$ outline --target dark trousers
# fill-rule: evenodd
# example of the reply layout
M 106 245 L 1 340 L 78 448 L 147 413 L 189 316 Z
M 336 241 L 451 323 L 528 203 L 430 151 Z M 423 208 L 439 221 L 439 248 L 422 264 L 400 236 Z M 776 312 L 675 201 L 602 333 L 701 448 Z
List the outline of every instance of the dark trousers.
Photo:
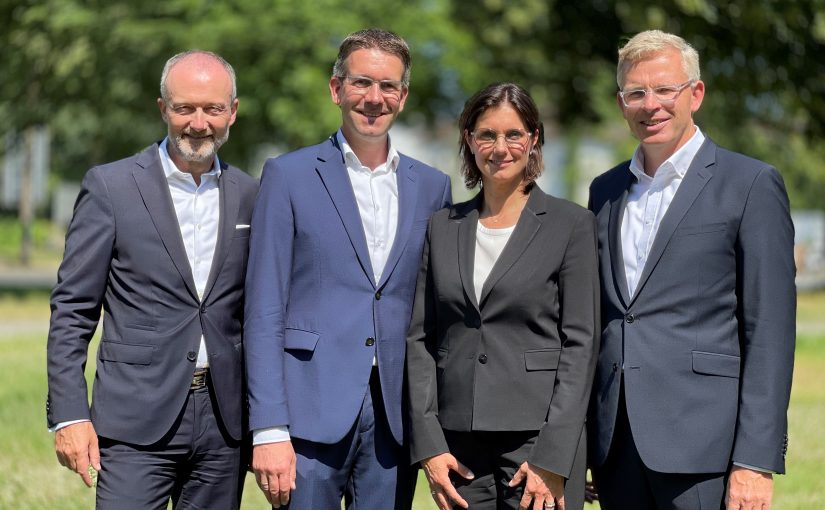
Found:
M 459 432 L 444 430 L 450 452 L 476 476 L 471 480 L 467 480 L 452 472 L 451 479 L 460 494 L 469 504 L 470 510 L 495 510 L 518 509 L 524 490 L 524 483 L 511 489 L 508 484 L 522 464 L 526 461 L 536 440 L 539 431 L 499 432 Z M 582 510 L 584 503 L 584 494 L 586 451 L 586 438 L 582 437 L 570 477 L 564 485 L 566 510 Z
M 373 367 L 369 387 L 364 399 L 361 410 L 352 428 L 340 442 L 333 444 L 322 444 L 293 437 L 292 441 L 297 457 L 297 473 L 296 488 L 290 495 L 289 510 L 301 510 L 340 509 L 343 496 L 346 508 L 352 510 L 407 510 L 411 509 L 413 488 L 407 452 L 392 437 L 383 403 L 377 369 Z
M 247 462 L 246 453 L 242 454 L 241 442 L 232 440 L 222 430 L 213 411 L 216 405 L 207 386 L 190 392 L 183 410 L 169 433 L 158 443 L 147 446 L 134 445 L 100 437 L 101 468 L 97 483 L 97 510 L 166 510 L 170 498 L 176 510 L 205 509 L 235 510 L 239 508 Z
M 724 509 L 724 494 L 726 482 L 726 473 L 662 473 L 651 470 L 645 466 L 637 450 L 627 416 L 623 385 L 622 384 L 616 426 L 611 446 L 605 464 L 592 470 L 602 510 L 715 510 Z

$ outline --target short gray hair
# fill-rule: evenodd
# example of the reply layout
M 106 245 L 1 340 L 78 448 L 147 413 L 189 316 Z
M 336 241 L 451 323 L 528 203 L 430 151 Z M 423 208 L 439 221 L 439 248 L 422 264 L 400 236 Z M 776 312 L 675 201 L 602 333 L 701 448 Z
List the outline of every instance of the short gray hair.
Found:
M 647 30 L 639 33 L 632 37 L 618 52 L 618 60 L 616 80 L 619 88 L 623 88 L 626 72 L 631 66 L 640 60 L 652 54 L 672 49 L 679 51 L 682 58 L 682 67 L 689 80 L 697 82 L 700 78 L 699 54 L 692 46 L 679 36 L 658 30 Z
M 232 89 L 231 92 L 230 103 L 236 99 L 237 95 L 236 76 L 233 67 L 223 58 L 219 54 L 204 50 L 194 49 L 179 53 L 170 58 L 165 64 L 162 73 L 160 83 L 160 91 L 161 97 L 164 101 L 169 102 L 169 92 L 166 84 L 169 73 L 173 67 L 183 59 L 193 55 L 203 55 L 213 59 L 222 65 L 230 77 Z

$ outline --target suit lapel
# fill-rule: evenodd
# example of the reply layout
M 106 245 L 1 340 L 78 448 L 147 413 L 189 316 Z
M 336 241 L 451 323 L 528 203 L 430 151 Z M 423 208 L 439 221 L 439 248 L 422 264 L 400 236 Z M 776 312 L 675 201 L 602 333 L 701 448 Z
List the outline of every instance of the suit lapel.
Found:
M 626 205 L 629 188 L 633 181 L 632 173 L 627 168 L 623 180 L 617 188 L 621 190 L 610 202 L 610 212 L 608 230 L 609 254 L 614 282 L 621 300 L 626 305 L 630 302 L 629 291 L 628 291 L 626 275 L 624 268 L 624 261 L 621 242 L 621 227 L 624 209 Z
M 194 298 L 198 299 L 194 280 L 180 233 L 180 229 L 166 178 L 159 157 L 157 143 L 141 154 L 137 160 L 137 166 L 132 172 L 139 192 L 156 229 L 166 250 L 184 282 L 188 291 Z
M 398 223 L 394 241 L 383 271 L 379 287 L 383 286 L 388 280 L 398 263 L 408 241 L 414 218 L 418 192 L 417 170 L 411 160 L 405 156 L 401 155 L 396 174 L 399 200 L 398 209 Z
M 519 259 L 535 237 L 541 226 L 540 216 L 545 214 L 545 194 L 535 185 L 530 193 L 528 200 L 517 222 L 516 226 L 499 257 L 495 263 L 482 288 L 479 306 L 483 304 L 494 286 L 503 276 Z
M 463 214 L 457 211 L 454 218 L 458 221 L 457 251 L 458 257 L 459 273 L 464 292 L 478 312 L 479 306 L 476 296 L 473 277 L 474 271 L 474 259 L 476 239 L 476 231 L 478 223 L 479 213 L 478 211 L 481 203 L 481 193 L 478 193 L 472 200 L 465 204 L 467 208 Z
M 203 302 L 210 293 L 229 251 L 234 234 L 236 221 L 239 209 L 239 191 L 235 177 L 228 172 L 225 163 L 221 162 L 222 170 L 219 180 L 219 196 L 220 222 L 214 256 L 207 283 L 204 291 Z
M 660 224 L 631 302 L 636 299 L 658 262 L 677 227 L 700 193 L 713 175 L 712 167 L 715 163 L 715 146 L 708 138 L 702 146 L 687 171 L 671 203 Z
M 351 182 L 348 175 L 341 150 L 338 148 L 334 136 L 319 150 L 318 164 L 316 169 L 333 203 L 346 231 L 361 266 L 372 285 L 375 286 L 374 277 L 362 223 Z

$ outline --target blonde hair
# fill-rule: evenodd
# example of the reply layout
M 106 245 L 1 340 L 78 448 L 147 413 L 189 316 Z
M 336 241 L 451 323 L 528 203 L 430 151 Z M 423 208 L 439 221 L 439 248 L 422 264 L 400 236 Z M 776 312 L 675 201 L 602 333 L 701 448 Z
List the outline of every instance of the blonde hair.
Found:
M 617 81 L 619 88 L 623 88 L 626 72 L 631 66 L 640 60 L 653 54 L 672 49 L 679 51 L 682 58 L 682 67 L 689 80 L 697 82 L 700 78 L 699 56 L 697 50 L 679 36 L 658 30 L 647 30 L 634 35 L 618 52 Z

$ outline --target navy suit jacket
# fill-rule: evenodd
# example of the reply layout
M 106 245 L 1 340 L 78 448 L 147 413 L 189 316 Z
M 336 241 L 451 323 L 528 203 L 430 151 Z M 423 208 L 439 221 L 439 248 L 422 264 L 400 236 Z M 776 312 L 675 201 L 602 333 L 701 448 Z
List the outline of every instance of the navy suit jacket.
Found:
M 627 413 L 638 452 L 648 469 L 670 473 L 725 472 L 732 462 L 784 473 L 788 408 L 795 341 L 795 297 L 793 247 L 794 234 L 785 187 L 778 172 L 766 163 L 720 148 L 707 138 L 691 164 L 660 225 L 634 296 L 628 295 L 621 244 L 621 222 L 632 177 L 627 161 L 595 179 L 590 188 L 590 209 L 597 215 L 602 289 L 602 337 L 589 417 L 591 463 L 597 467 L 605 461 L 613 436 L 623 370 Z
M 250 224 L 257 181 L 236 168 L 221 163 L 220 192 L 220 225 L 213 261 L 203 298 L 199 300 L 156 143 L 135 156 L 91 169 L 84 178 L 66 238 L 65 254 L 51 298 L 52 313 L 48 343 L 48 387 L 47 416 L 50 427 L 65 421 L 91 418 L 99 436 L 146 446 L 159 440 L 170 430 L 186 401 L 202 334 L 205 339 L 215 397 L 224 427 L 233 438 L 240 439 L 244 432 L 244 404 L 242 356 L 243 288 L 250 229 L 235 226 Z M 84 370 L 89 345 L 103 308 L 103 331 L 98 352 L 91 413 L 89 408 Z
M 251 430 L 288 424 L 291 436 L 322 443 L 335 443 L 343 438 L 355 421 L 367 390 L 374 355 L 377 359 L 384 402 L 394 439 L 401 443 L 403 436 L 401 413 L 406 334 L 410 319 L 416 277 L 429 216 L 450 203 L 450 178 L 435 169 L 402 155 L 397 170 L 399 217 L 395 240 L 379 283 L 375 283 L 360 215 L 341 151 L 334 136 L 324 142 L 266 161 L 253 217 L 247 285 L 245 335 Z

